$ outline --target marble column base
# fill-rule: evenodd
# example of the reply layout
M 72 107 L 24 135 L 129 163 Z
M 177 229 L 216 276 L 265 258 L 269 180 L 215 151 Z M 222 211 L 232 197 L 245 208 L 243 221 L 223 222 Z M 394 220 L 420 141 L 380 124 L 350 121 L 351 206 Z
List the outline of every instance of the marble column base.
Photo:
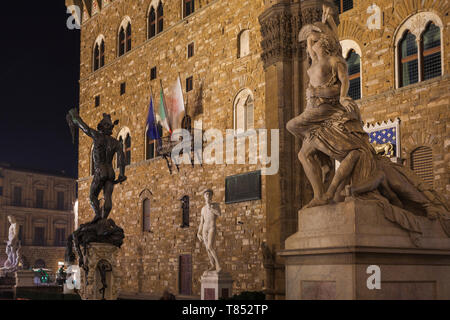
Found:
M 222 298 L 226 299 L 232 297 L 232 291 L 233 281 L 231 275 L 228 273 L 223 271 L 219 272 L 215 271 L 206 271 L 201 278 L 201 300 L 218 300 Z
M 87 251 L 87 256 L 89 268 L 89 271 L 87 275 L 83 268 L 81 268 L 81 288 L 78 292 L 83 300 L 102 300 L 103 295 L 100 291 L 103 287 L 100 274 L 97 268 L 101 261 L 106 261 L 111 265 L 112 271 L 106 273 L 106 277 L 107 287 L 105 293 L 105 300 L 117 300 L 120 292 L 120 285 L 121 275 L 117 263 L 117 255 L 119 250 L 115 245 L 100 243 L 89 243 Z

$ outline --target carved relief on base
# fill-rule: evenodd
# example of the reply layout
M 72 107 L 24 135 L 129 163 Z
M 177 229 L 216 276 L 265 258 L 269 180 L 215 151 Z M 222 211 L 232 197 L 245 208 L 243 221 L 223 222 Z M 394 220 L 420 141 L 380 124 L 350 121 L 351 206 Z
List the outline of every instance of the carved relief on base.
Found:
M 105 281 L 107 285 L 104 294 L 104 300 L 117 300 L 119 295 L 121 275 L 119 271 L 117 255 L 119 249 L 113 245 L 109 244 L 96 243 L 92 243 L 88 245 L 86 257 L 87 259 L 89 271 L 86 279 L 86 273 L 84 269 L 81 269 L 81 288 L 79 292 L 83 300 L 103 300 L 103 291 L 102 276 L 99 267 L 100 266 L 106 263 L 110 265 L 112 271 L 105 272 Z

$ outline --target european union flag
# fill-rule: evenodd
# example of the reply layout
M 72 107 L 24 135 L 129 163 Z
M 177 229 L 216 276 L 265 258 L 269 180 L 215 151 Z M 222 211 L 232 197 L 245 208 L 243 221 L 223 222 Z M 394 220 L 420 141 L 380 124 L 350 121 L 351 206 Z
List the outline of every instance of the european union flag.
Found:
M 148 127 L 147 131 L 147 135 L 150 141 L 151 140 L 159 140 L 161 137 L 159 135 L 155 118 L 153 103 L 153 97 L 151 96 L 149 109 L 147 123 L 147 127 Z
M 390 143 L 394 146 L 393 157 L 397 156 L 396 153 L 397 136 L 397 132 L 396 127 L 393 127 L 389 128 L 383 129 L 369 133 L 370 144 L 371 143 L 375 143 L 379 145 Z

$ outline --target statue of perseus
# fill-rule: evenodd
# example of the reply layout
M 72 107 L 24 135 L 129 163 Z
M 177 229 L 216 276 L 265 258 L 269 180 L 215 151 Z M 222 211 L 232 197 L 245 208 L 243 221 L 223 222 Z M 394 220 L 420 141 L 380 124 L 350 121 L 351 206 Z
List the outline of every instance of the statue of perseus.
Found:
M 6 251 L 7 259 L 4 264 L 4 265 L 0 270 L 6 272 L 13 272 L 18 270 L 20 261 L 20 256 L 21 244 L 19 238 L 19 230 L 15 216 L 8 216 L 8 220 L 10 224 L 8 235 L 8 239 L 6 242 Z
M 315 207 L 343 201 L 347 197 L 378 200 L 383 207 L 387 218 L 413 233 L 422 233 L 414 216 L 426 216 L 430 219 L 439 219 L 445 232 L 450 236 L 450 215 L 447 200 L 432 189 L 408 168 L 394 163 L 385 157 L 377 154 L 370 142 L 368 135 L 364 130 L 358 105 L 348 96 L 349 84 L 347 64 L 342 55 L 342 48 L 339 42 L 336 24 L 331 13 L 332 9 L 324 5 L 322 21 L 304 26 L 300 31 L 299 40 L 306 41 L 307 53 L 311 63 L 308 70 L 309 82 L 306 92 L 307 104 L 304 112 L 287 123 L 287 129 L 302 141 L 302 147 L 298 157 L 314 192 L 314 199 L 305 207 Z M 334 176 L 325 174 L 333 171 L 335 160 L 341 163 Z
M 108 243 L 120 248 L 123 243 L 124 235 L 123 229 L 117 226 L 113 220 L 108 218 L 112 209 L 112 194 L 114 190 L 114 186 L 127 180 L 125 173 L 125 156 L 122 143 L 116 139 L 112 137 L 113 129 L 118 124 L 118 120 L 113 123 L 109 114 L 103 114 L 103 119 L 97 124 L 97 130 L 89 127 L 81 118 L 76 109 L 71 109 L 66 118 L 74 139 L 75 131 L 77 127 L 93 140 L 93 157 L 94 175 L 90 190 L 89 198 L 91 206 L 94 212 L 94 217 L 92 221 L 86 224 L 81 225 L 68 239 L 66 255 L 66 259 L 70 262 L 76 260 L 72 250 L 74 244 L 79 257 L 79 265 L 83 267 L 88 273 L 87 261 L 85 261 L 87 250 L 87 245 L 92 242 L 103 243 Z M 113 159 L 116 154 L 119 171 L 119 175 L 117 181 L 115 178 L 115 172 L 113 166 Z M 103 207 L 100 206 L 100 202 L 98 198 L 101 191 L 103 191 L 104 201 Z M 81 251 L 81 247 L 84 247 L 84 252 Z
M 210 189 L 203 192 L 203 194 L 205 201 L 205 205 L 201 211 L 201 215 L 199 227 L 197 235 L 198 239 L 204 243 L 205 245 L 209 260 L 210 260 L 210 267 L 207 271 L 214 271 L 219 272 L 222 270 L 220 266 L 216 252 L 214 248 L 215 239 L 216 235 L 216 223 L 217 217 L 221 216 L 220 207 L 218 203 L 211 203 L 214 192 Z

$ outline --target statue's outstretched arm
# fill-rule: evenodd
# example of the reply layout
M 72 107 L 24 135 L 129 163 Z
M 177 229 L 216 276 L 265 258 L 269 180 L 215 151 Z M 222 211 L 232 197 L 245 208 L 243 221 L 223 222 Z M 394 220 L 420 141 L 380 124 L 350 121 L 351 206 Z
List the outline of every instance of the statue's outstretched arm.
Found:
M 323 7 L 323 14 L 322 21 L 323 23 L 327 23 L 333 32 L 337 37 L 338 34 L 338 29 L 333 17 L 331 13 L 332 12 L 331 8 L 325 5 Z
M 78 126 L 85 134 L 94 139 L 96 131 L 88 126 L 81 118 L 79 115 L 77 110 L 75 109 L 70 109 L 68 117 L 69 115 L 70 119 L 74 125 Z

